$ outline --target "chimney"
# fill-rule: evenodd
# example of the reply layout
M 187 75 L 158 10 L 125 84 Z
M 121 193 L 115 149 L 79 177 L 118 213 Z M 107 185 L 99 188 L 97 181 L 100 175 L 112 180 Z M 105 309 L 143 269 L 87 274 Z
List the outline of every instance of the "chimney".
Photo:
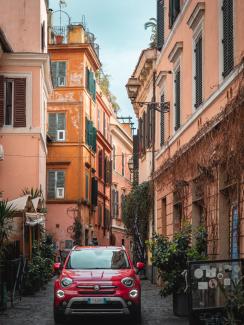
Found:
M 85 32 L 84 27 L 80 24 L 78 25 L 69 25 L 68 28 L 68 43 L 70 44 L 81 43 L 85 43 Z

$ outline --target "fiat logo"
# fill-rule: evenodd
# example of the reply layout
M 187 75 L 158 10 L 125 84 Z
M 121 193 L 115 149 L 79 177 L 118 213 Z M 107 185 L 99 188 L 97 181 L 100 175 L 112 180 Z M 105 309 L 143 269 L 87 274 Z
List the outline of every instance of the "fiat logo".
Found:
M 94 288 L 95 291 L 99 291 L 100 287 L 99 285 L 95 285 Z

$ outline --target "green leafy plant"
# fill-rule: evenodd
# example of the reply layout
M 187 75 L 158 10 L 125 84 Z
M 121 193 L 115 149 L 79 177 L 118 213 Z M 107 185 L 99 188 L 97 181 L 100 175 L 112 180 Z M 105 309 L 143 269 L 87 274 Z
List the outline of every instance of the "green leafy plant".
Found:
M 150 44 L 149 44 L 151 48 L 156 48 L 157 44 L 157 19 L 155 18 L 150 18 L 149 21 L 144 24 L 144 28 L 146 29 L 151 28 L 151 35 L 150 40 L 151 40 Z
M 206 231 L 202 228 L 195 232 L 196 244 L 192 245 L 192 226 L 186 223 L 180 232 L 175 233 L 172 240 L 162 235 L 157 234 L 153 236 L 153 239 L 147 242 L 149 249 L 152 254 L 152 264 L 158 268 L 159 276 L 162 279 L 163 287 L 159 293 L 164 297 L 173 293 L 179 293 L 183 291 L 185 283 L 182 273 L 187 267 L 188 261 L 195 260 L 202 260 L 206 259 L 205 251 Z
M 0 256 L 3 254 L 4 250 L 5 243 L 8 241 L 9 237 L 10 234 L 12 230 L 12 226 L 13 216 L 16 211 L 14 208 L 11 204 L 8 204 L 8 201 L 3 200 L 1 201 L 0 202 Z
M 82 243 L 82 225 L 81 220 L 79 216 L 75 216 L 77 217 L 74 217 L 74 222 L 72 227 L 73 231 L 72 238 L 74 241 L 74 245 L 81 245 Z
M 30 189 L 28 188 L 24 188 L 22 191 L 22 195 L 30 195 L 32 199 L 39 197 L 43 197 L 43 192 L 40 186 L 40 188 L 35 188 L 31 187 Z

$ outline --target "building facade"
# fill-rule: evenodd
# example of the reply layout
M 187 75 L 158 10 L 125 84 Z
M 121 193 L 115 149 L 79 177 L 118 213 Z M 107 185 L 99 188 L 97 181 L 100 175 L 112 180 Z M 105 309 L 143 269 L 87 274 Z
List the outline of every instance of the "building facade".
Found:
M 123 205 L 123 201 L 126 195 L 130 192 L 132 185 L 132 176 L 128 164 L 129 160 L 132 156 L 133 152 L 133 148 L 132 131 L 130 123 L 123 123 L 123 120 L 118 120 L 115 112 L 111 117 L 110 123 L 112 142 L 112 175 L 111 198 L 111 216 L 112 220 L 111 227 L 112 233 L 111 244 L 119 246 L 123 245 L 129 250 L 131 249 L 131 245 L 130 238 L 126 235 L 126 231 L 123 222 L 123 217 L 122 213 Z
M 24 194 L 21 192 L 27 188 L 41 189 L 45 199 L 46 183 L 46 157 L 47 153 L 46 136 L 46 118 L 47 100 L 52 88 L 49 66 L 49 57 L 47 53 L 47 5 L 45 0 L 31 1 L 27 7 L 24 0 L 7 2 L 1 0 L 0 39 L 0 134 L 1 151 L 0 166 L 0 190 L 4 200 L 13 200 Z M 23 255 L 29 255 L 28 251 L 24 251 L 24 237 L 31 247 L 33 235 L 37 230 L 39 221 L 43 224 L 43 218 L 39 219 L 33 215 L 36 220 L 34 224 L 28 221 L 25 215 L 21 213 L 20 227 L 17 227 L 18 220 L 15 224 L 16 228 L 12 239 L 16 241 Z
M 88 245 L 94 235 L 93 227 L 97 202 L 96 152 L 97 148 L 96 105 L 96 87 L 95 72 L 99 69 L 100 65 L 97 46 L 94 42 L 94 36 L 86 31 L 82 24 L 71 24 L 62 28 L 49 25 L 49 52 L 50 56 L 54 91 L 48 103 L 48 133 L 49 139 L 47 165 L 47 204 L 48 209 L 47 224 L 47 229 L 54 237 L 59 250 L 72 248 L 74 242 L 80 238 L 82 244 Z M 52 13 L 50 10 L 50 23 Z
M 236 258 L 244 256 L 243 197 L 243 151 L 241 147 L 243 132 L 243 75 L 243 54 L 244 44 L 242 36 L 243 24 L 241 17 L 244 11 L 244 3 L 239 0 L 197 1 L 193 0 L 157 1 L 158 38 L 157 43 L 157 57 L 154 80 L 156 97 L 156 102 L 161 103 L 161 112 L 155 111 L 155 170 L 153 175 L 155 200 L 154 219 L 156 231 L 170 237 L 183 226 L 184 222 L 190 222 L 194 229 L 202 225 L 207 229 L 208 237 L 207 253 L 210 258 Z M 137 91 L 135 102 L 141 101 L 140 95 L 144 84 L 140 84 Z M 145 140 L 142 133 L 141 147 Z M 133 109 L 138 110 L 137 103 Z

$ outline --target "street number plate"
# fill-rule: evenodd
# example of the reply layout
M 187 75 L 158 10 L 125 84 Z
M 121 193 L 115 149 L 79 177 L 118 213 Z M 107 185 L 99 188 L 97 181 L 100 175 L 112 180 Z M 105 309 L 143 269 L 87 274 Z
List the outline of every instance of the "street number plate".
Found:
M 96 297 L 92 298 L 91 297 L 88 301 L 89 304 L 105 304 L 106 302 L 104 298 Z

